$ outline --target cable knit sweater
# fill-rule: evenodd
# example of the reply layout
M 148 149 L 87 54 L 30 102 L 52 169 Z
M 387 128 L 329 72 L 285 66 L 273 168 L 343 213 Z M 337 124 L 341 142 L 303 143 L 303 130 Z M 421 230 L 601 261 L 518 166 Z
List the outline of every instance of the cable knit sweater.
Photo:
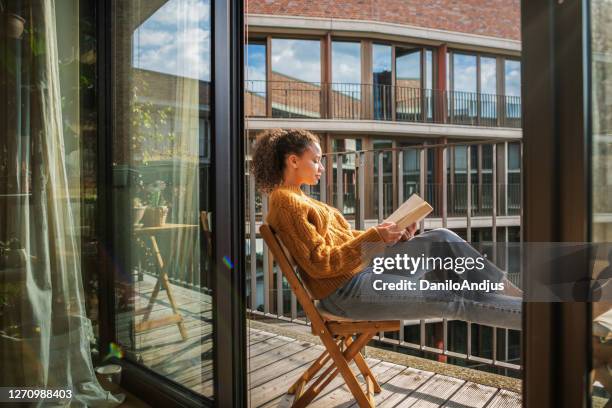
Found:
M 301 269 L 300 277 L 315 299 L 323 299 L 349 280 L 366 266 L 374 255 L 384 250 L 384 242 L 376 229 L 372 227 L 365 231 L 353 230 L 338 210 L 308 196 L 298 188 L 282 186 L 271 192 L 269 198 L 269 211 L 266 222 L 274 229 Z

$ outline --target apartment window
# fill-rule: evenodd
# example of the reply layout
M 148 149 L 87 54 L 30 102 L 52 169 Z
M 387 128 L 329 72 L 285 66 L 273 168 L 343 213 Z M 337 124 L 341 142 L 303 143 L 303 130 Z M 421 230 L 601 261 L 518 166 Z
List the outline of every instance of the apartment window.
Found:
M 342 159 L 341 187 L 342 193 L 342 212 L 346 215 L 355 215 L 357 193 L 357 181 L 356 162 L 358 158 L 357 154 L 349 154 L 341 155 Z M 354 152 L 362 149 L 362 139 L 345 138 L 332 139 L 332 150 L 334 153 L 339 152 Z M 338 156 L 328 156 L 328 160 L 332 160 L 331 166 L 334 186 L 333 191 L 333 203 L 336 208 L 340 208 L 338 197 L 338 167 L 337 162 Z
M 426 117 L 429 121 L 433 119 L 433 97 L 434 99 L 433 89 L 434 85 L 433 84 L 433 54 L 432 50 L 427 49 L 429 50 L 425 50 L 424 79 L 424 96 L 426 100 Z
M 497 67 L 496 58 L 490 57 L 480 57 L 480 117 L 484 119 L 493 119 L 497 117 Z
M 320 117 L 321 107 L 321 44 L 319 40 L 294 39 L 285 39 L 273 38 L 271 48 L 271 71 L 270 86 L 272 111 L 273 117 L 310 118 Z
M 361 110 L 361 96 L 363 91 L 361 82 L 361 43 L 355 42 L 333 41 L 332 44 L 331 78 L 332 82 L 331 89 L 331 101 L 332 117 L 336 118 L 351 119 L 359 119 Z
M 265 43 L 249 43 L 245 49 L 246 55 L 246 72 L 245 95 L 245 108 L 247 116 L 266 116 L 266 47 Z
M 392 96 L 392 47 L 388 45 L 374 44 L 373 47 L 372 57 L 373 87 L 374 119 L 381 120 L 391 120 Z
M 521 82 L 521 74 L 520 61 L 506 59 L 504 65 L 504 76 L 506 115 L 509 118 L 520 118 L 521 112 L 520 98 L 521 94 L 520 84 Z
M 421 119 L 422 105 L 422 101 L 421 49 L 410 49 L 396 48 L 395 58 L 396 92 L 396 118 L 400 120 L 417 121 Z
M 452 58 L 451 98 L 451 112 L 454 123 L 463 124 L 467 124 L 472 123 L 477 115 L 478 108 L 477 105 L 477 56 L 457 53 L 453 53 Z
M 508 214 L 520 214 L 521 192 L 521 168 L 520 143 L 508 143 L 508 184 L 507 188 L 508 194 Z

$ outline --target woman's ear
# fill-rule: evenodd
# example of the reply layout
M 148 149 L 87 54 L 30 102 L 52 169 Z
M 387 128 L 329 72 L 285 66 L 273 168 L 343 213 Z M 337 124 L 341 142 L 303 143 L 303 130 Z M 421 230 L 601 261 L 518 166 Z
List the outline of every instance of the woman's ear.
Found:
M 298 159 L 297 155 L 293 154 L 292 154 L 288 156 L 288 163 L 291 168 L 296 169 L 297 169 L 298 165 Z

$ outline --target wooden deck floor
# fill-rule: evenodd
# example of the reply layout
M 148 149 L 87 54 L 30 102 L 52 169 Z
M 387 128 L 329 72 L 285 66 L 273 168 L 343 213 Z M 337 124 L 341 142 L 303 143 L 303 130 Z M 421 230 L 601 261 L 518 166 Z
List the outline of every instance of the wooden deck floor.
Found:
M 183 341 L 175 324 L 136 334 L 134 341 L 134 352 L 144 365 L 182 385 L 208 396 L 212 396 L 212 333 L 210 296 L 178 286 L 173 285 L 173 293 L 184 320 L 188 335 L 187 341 Z M 521 395 L 510 391 L 482 385 L 455 378 L 370 358 L 368 362 L 381 385 L 382 392 L 376 396 L 377 407 L 453 407 L 457 408 L 480 407 L 521 407 Z M 290 407 L 293 397 L 286 394 L 287 389 L 323 350 L 321 346 L 269 332 L 250 328 L 249 333 L 248 363 L 249 401 L 251 407 Z M 310 406 L 315 407 L 349 407 L 354 405 L 354 399 L 338 375 Z M 155 280 L 145 275 L 144 281 L 137 284 L 137 308 L 145 306 L 151 294 Z M 152 318 L 164 316 L 171 312 L 166 293 L 162 291 L 153 309 Z M 127 314 L 118 321 L 121 332 L 127 333 L 132 318 Z M 136 316 L 137 323 L 143 316 Z
M 375 397 L 377 407 L 452 407 L 457 408 L 480 407 L 521 407 L 521 394 L 478 384 L 447 376 L 419 370 L 388 362 L 371 358 L 367 360 L 383 391 Z M 290 407 L 294 396 L 286 394 L 287 389 L 323 350 L 321 346 L 250 328 L 249 346 L 249 383 L 251 407 Z M 310 406 L 323 408 L 330 407 L 354 407 L 354 400 L 342 379 L 338 375 Z

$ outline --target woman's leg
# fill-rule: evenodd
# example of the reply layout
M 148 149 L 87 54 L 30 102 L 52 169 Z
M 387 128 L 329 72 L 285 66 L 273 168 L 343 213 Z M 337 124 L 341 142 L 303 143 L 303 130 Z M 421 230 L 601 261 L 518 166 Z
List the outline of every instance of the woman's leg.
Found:
M 502 282 L 505 277 L 505 273 L 488 261 L 483 271 L 468 271 L 453 277 L 453 272 L 440 274 L 437 270 L 422 268 L 418 270 L 398 269 L 386 270 L 382 273 L 376 273 L 373 267 L 367 268 L 341 288 L 320 303 L 329 312 L 354 319 L 367 320 L 399 319 L 406 320 L 436 318 L 459 319 L 481 324 L 520 329 L 521 325 L 521 298 L 484 291 L 465 291 L 441 288 L 435 290 L 425 287 L 420 281 L 428 281 L 442 283 L 448 281 L 477 283 L 487 280 L 494 282 Z M 446 229 L 436 229 L 419 235 L 407 242 L 390 248 L 386 256 L 392 257 L 406 253 L 412 257 L 481 257 L 480 253 L 454 233 Z

